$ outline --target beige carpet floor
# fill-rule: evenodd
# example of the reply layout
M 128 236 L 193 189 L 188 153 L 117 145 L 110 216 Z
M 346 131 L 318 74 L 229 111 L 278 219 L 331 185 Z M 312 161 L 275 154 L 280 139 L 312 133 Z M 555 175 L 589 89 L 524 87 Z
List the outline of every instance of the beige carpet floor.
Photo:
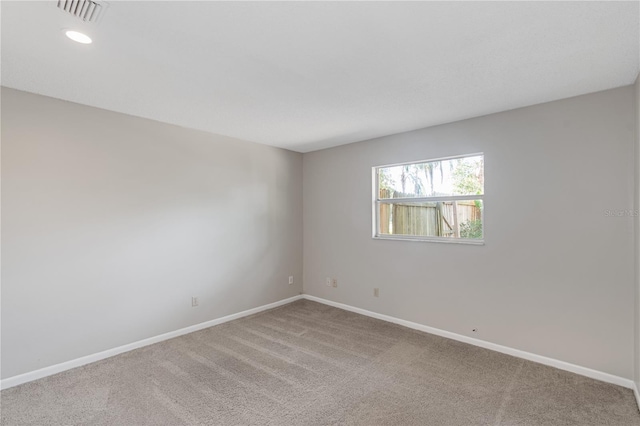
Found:
M 1 392 L 1 425 L 8 425 L 312 425 L 599 425 L 640 425 L 640 418 L 632 391 L 524 360 L 391 324 L 313 302 L 301 300 L 282 307 L 140 349 Z

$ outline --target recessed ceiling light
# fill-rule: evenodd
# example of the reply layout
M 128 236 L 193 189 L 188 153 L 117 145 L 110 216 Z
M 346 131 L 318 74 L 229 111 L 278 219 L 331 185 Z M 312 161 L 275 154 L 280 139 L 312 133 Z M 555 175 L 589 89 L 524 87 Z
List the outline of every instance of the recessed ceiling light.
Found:
M 92 39 L 88 36 L 82 33 L 75 31 L 71 30 L 67 30 L 65 33 L 66 36 L 72 40 L 82 44 L 88 44 L 92 43 Z

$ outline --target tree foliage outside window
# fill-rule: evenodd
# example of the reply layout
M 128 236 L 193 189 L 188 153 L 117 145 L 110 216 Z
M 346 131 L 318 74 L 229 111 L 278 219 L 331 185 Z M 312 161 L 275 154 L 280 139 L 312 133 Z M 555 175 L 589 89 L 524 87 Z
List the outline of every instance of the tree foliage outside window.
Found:
M 397 236 L 407 237 L 411 239 L 448 239 L 483 240 L 484 157 L 481 153 L 473 155 L 436 160 L 375 167 L 376 211 L 374 237 Z

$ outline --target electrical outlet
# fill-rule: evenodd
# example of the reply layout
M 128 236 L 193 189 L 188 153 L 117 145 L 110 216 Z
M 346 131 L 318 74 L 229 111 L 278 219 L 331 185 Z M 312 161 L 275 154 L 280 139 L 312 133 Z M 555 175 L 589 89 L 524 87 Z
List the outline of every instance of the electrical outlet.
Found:
M 331 283 L 334 288 L 338 287 L 338 283 L 336 278 L 332 278 Z
M 192 297 L 192 307 L 196 307 L 199 306 L 199 301 L 198 297 Z
M 326 285 L 330 287 L 332 286 L 332 279 L 330 277 L 326 277 Z
M 291 285 L 294 284 L 294 276 L 289 276 L 288 282 L 290 286 Z
M 379 288 L 374 288 L 374 297 L 379 297 Z

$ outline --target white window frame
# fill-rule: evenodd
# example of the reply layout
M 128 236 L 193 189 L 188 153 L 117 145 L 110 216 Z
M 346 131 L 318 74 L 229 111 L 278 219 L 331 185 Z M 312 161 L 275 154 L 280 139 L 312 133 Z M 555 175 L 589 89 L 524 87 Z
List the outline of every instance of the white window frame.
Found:
M 379 198 L 379 169 L 412 164 L 418 164 L 478 156 L 484 156 L 483 152 L 474 153 L 422 160 L 410 161 L 376 166 L 372 167 L 373 194 L 372 211 L 372 238 L 380 240 L 393 240 L 429 242 L 461 244 L 480 245 L 484 245 L 485 238 L 484 215 L 485 206 L 484 199 L 484 189 L 482 195 L 460 195 L 405 198 Z M 390 204 L 411 202 L 413 203 L 447 201 L 463 201 L 466 200 L 482 200 L 481 220 L 483 239 L 458 238 L 429 236 L 419 236 L 388 234 L 380 234 L 380 204 Z

